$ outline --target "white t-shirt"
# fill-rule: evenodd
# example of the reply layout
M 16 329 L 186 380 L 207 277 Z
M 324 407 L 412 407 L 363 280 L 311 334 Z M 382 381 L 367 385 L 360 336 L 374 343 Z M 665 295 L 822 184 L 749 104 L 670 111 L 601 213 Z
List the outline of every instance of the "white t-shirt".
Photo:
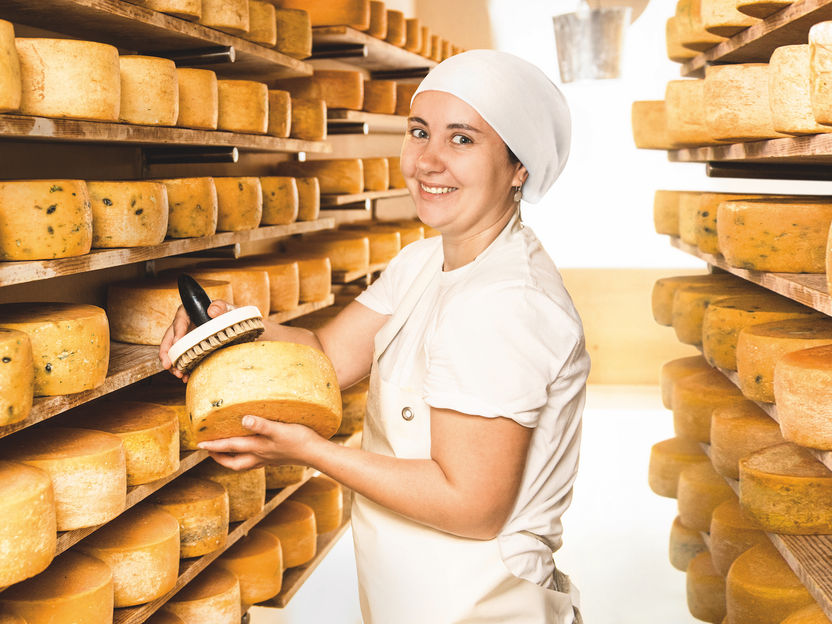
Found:
M 410 317 L 379 361 L 379 372 L 384 380 L 411 391 L 420 392 L 428 405 L 485 417 L 506 417 L 534 430 L 518 498 L 509 519 L 498 537 L 504 563 L 515 575 L 551 588 L 554 569 L 551 553 L 562 545 L 560 516 L 569 505 L 578 462 L 581 418 L 590 363 L 585 348 L 581 322 L 556 268 L 531 229 L 514 217 L 493 243 L 472 262 L 454 271 L 438 271 Z M 441 243 L 441 236 L 408 244 L 380 276 L 356 301 L 381 314 L 390 315 L 401 302 L 419 271 Z

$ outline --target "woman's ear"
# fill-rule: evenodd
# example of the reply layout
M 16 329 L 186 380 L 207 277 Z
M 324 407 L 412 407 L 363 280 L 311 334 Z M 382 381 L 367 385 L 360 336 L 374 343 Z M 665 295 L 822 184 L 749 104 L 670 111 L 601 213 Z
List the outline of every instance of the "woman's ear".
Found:
M 512 183 L 512 187 L 518 187 L 522 186 L 528 177 L 528 172 L 524 165 L 518 164 Z

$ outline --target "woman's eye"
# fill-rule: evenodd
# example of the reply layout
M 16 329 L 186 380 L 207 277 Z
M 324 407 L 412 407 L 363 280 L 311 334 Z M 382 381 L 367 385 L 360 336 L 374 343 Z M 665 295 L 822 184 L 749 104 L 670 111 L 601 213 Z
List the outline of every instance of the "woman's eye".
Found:
M 417 138 L 421 139 L 427 137 L 427 133 L 424 129 L 420 128 L 414 128 L 410 130 L 410 134 L 413 138 Z
M 474 142 L 468 137 L 464 135 L 454 135 L 451 141 L 456 144 L 463 145 L 470 144 Z

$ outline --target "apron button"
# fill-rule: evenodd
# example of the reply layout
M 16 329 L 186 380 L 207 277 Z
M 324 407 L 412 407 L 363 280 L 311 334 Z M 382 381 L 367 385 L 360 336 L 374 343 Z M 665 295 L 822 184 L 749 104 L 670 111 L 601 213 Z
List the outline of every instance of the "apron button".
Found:
M 402 414 L 402 418 L 406 421 L 410 421 L 414 418 L 414 414 L 413 410 L 409 407 L 404 407 L 401 413 Z

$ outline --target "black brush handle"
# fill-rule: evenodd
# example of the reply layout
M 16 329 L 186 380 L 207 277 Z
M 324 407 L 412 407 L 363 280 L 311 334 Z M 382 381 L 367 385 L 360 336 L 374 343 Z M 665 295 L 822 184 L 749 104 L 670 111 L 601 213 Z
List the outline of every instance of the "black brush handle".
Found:
M 178 279 L 178 288 L 182 302 L 192 322 L 197 326 L 202 325 L 212 319 L 206 312 L 211 303 L 210 297 L 191 275 L 182 273 Z

